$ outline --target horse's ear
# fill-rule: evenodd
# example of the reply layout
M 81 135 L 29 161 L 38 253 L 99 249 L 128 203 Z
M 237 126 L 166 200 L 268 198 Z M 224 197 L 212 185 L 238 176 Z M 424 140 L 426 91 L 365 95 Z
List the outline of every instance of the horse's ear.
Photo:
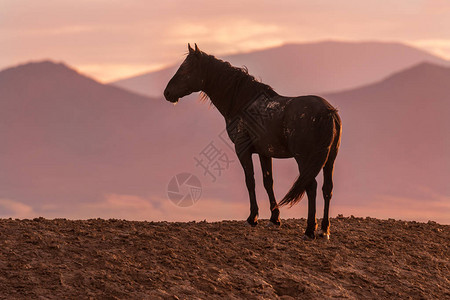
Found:
M 200 51 L 196 43 L 195 44 L 195 51 L 196 53 L 200 53 Z
M 193 48 L 191 47 L 189 43 L 188 42 L 188 46 L 189 54 L 191 54 L 195 52 Z

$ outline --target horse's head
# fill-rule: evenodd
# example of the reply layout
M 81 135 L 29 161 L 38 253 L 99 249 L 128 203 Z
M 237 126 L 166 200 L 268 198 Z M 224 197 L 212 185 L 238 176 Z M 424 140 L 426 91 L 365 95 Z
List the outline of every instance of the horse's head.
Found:
M 190 44 L 188 44 L 188 48 L 189 52 L 186 58 L 170 81 L 165 89 L 164 93 L 165 99 L 175 104 L 181 98 L 194 92 L 197 92 L 201 90 L 204 82 L 201 71 L 200 62 L 201 57 L 202 53 L 199 49 L 195 43 L 195 50 L 191 48 Z

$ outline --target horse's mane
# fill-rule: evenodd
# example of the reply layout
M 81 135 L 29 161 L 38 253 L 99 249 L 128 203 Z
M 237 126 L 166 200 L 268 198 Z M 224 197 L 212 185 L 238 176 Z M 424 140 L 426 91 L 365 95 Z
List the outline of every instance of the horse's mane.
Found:
M 219 59 L 202 51 L 201 56 L 203 66 L 206 66 L 207 73 L 206 76 L 210 78 L 214 77 L 214 80 L 211 80 L 211 84 L 210 89 L 226 91 L 226 95 L 232 95 L 233 100 L 239 91 L 245 90 L 252 91 L 261 92 L 263 91 L 270 95 L 276 94 L 272 87 L 259 81 L 253 76 L 249 74 L 246 66 L 238 67 L 233 66 L 228 62 Z M 208 95 L 202 91 L 200 101 L 204 102 L 210 100 Z M 221 102 L 230 101 L 229 97 L 220 100 Z M 250 101 L 254 99 L 239 99 L 239 101 Z

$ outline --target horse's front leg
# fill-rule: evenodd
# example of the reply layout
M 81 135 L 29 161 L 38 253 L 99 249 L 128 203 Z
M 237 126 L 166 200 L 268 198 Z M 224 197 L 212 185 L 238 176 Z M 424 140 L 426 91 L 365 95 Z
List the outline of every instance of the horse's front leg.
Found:
M 249 195 L 250 203 L 250 215 L 246 221 L 252 226 L 256 226 L 258 222 L 257 220 L 259 209 L 258 211 L 258 206 L 256 201 L 255 186 L 254 171 L 252 159 L 252 154 L 248 149 L 244 151 L 238 151 L 238 147 L 236 150 L 237 155 L 244 170 L 245 176 L 245 180 Z
M 274 195 L 273 186 L 272 163 L 272 158 L 270 157 L 264 156 L 260 154 L 259 156 L 260 158 L 261 167 L 263 174 L 263 180 L 264 186 L 268 195 L 270 203 L 271 216 L 270 220 L 273 225 L 277 226 L 281 225 L 280 217 L 280 212 Z

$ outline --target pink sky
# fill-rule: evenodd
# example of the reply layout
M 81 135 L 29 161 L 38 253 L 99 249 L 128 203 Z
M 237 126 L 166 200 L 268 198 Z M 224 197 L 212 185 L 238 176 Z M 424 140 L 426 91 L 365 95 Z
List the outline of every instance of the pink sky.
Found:
M 420 47 L 443 57 L 450 58 L 450 4 L 444 0 L 406 0 L 390 1 L 386 0 L 368 1 L 351 0 L 341 1 L 289 1 L 234 1 L 183 1 L 179 0 L 159 1 L 135 1 L 97 0 L 61 1 L 53 0 L 31 1 L 0 0 L 0 69 L 32 60 L 52 59 L 69 63 L 83 72 L 103 81 L 108 81 L 159 68 L 177 62 L 183 56 L 186 42 L 197 42 L 203 49 L 218 55 L 264 48 L 290 42 L 300 42 L 330 39 L 341 40 L 369 40 L 398 41 Z

